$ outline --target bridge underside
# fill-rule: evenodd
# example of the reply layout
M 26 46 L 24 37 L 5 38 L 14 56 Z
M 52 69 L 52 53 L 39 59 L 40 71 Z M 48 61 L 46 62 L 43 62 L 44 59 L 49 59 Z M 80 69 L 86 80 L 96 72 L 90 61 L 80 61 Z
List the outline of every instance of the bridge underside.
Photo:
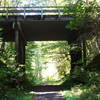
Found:
M 16 54 L 16 59 L 17 63 L 21 64 L 25 64 L 25 46 L 27 41 L 62 41 L 64 40 L 72 43 L 76 41 L 79 36 L 79 32 L 78 31 L 74 31 L 67 29 L 66 28 L 67 24 L 68 25 L 69 20 L 66 16 L 66 20 L 63 16 L 62 19 L 57 18 L 57 16 L 44 16 L 46 17 L 42 19 L 38 19 L 40 18 L 40 16 L 36 16 L 32 17 L 33 16 L 27 16 L 27 18 L 25 18 L 25 19 L 20 16 L 11 16 L 8 18 L 1 18 L 0 21 L 0 28 L 4 28 L 3 29 L 1 33 L 3 33 L 3 38 L 5 42 L 15 42 Z
M 34 17 L 33 20 L 31 16 L 30 16 L 25 19 L 21 19 L 20 16 L 18 22 L 20 23 L 20 27 L 22 31 L 21 32 L 20 34 L 24 34 L 23 35 L 26 41 L 46 41 L 51 40 L 49 41 L 54 40 L 52 41 L 66 40 L 72 42 L 76 40 L 79 34 L 77 33 L 79 32 L 69 30 L 65 28 L 68 22 L 68 20 L 60 20 L 55 17 L 52 18 L 56 18 L 56 20 L 51 18 L 50 20 L 50 18 L 46 18 L 42 20 L 34 20 Z M 7 41 L 14 41 L 15 39 L 15 35 L 13 26 L 14 22 L 15 21 L 14 16 L 13 17 L 5 20 L 5 19 L 0 20 L 0 28 L 1 26 L 4 30 L 3 31 L 4 35 L 2 36 L 4 36 L 4 40 Z M 36 17 L 39 18 L 39 17 L 40 16 Z

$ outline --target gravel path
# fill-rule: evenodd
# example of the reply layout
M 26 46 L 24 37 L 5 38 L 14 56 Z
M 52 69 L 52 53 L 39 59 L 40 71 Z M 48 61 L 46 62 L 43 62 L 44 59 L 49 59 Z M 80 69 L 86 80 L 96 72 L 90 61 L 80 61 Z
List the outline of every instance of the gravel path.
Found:
M 36 97 L 35 95 L 35 100 L 65 100 L 63 96 L 58 92 L 37 92 L 35 93 Z

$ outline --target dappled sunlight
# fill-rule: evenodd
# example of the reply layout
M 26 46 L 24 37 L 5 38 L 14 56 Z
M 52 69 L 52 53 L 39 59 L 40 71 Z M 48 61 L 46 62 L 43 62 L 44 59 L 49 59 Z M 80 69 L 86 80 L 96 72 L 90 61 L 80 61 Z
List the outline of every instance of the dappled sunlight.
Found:
M 31 71 L 31 73 L 27 73 L 27 75 L 29 74 L 33 75 L 31 77 L 33 76 L 33 82 L 34 82 L 39 85 L 39 84 L 43 85 L 47 84 L 51 85 L 52 84 L 59 84 L 63 82 L 63 79 L 68 72 L 69 74 L 70 69 L 70 65 L 69 62 L 70 64 L 69 56 L 67 56 L 65 55 L 69 53 L 69 46 L 65 46 L 68 45 L 67 42 L 68 41 L 37 41 L 33 42 L 29 42 L 27 45 L 27 49 L 30 48 L 32 48 L 27 51 L 26 49 L 26 54 L 30 56 L 25 56 L 31 59 L 31 62 L 30 61 L 30 60 L 29 60 Z M 27 65 L 28 67 L 29 65 L 29 64 Z
M 42 70 L 42 74 L 44 81 L 45 79 L 50 80 L 59 80 L 59 78 L 56 66 L 56 62 L 52 61 L 53 62 L 50 62 L 46 64 L 47 68 Z
M 61 91 L 60 93 L 67 99 L 70 100 L 81 100 L 79 99 L 81 94 L 83 93 L 84 89 L 80 89 L 82 88 L 75 86 L 77 87 L 74 87 L 70 90 Z

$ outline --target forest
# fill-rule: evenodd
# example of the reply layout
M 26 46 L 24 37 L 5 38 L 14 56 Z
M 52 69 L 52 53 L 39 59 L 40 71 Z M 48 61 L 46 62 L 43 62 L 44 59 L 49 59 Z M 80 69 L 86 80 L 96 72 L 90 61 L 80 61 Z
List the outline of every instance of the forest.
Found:
M 16 47 L 16 43 L 14 42 L 10 42 L 4 41 L 3 36 L 4 35 L 3 30 L 4 30 L 1 26 L 2 25 L 2 21 L 0 21 L 0 96 L 0 100 L 38 100 L 36 99 L 35 98 L 35 91 L 32 89 L 36 86 L 42 86 L 49 85 L 63 87 L 63 88 L 64 89 L 60 90 L 60 94 L 64 97 L 65 100 L 100 100 L 100 0 L 1 0 L 0 3 L 0 11 L 2 7 L 30 7 L 53 6 L 57 7 L 62 6 L 63 12 L 64 10 L 63 15 L 66 15 L 71 17 L 72 18 L 68 23 L 66 22 L 65 28 L 66 30 L 77 31 L 79 35 L 76 41 L 72 43 L 68 43 L 70 42 L 66 40 L 54 41 L 50 40 L 46 41 L 29 41 L 26 43 L 25 50 L 25 64 L 19 64 L 16 59 L 17 54 Z M 2 20 L 2 14 L 0 13 L 0 20 Z M 39 26 L 38 29 L 40 28 Z

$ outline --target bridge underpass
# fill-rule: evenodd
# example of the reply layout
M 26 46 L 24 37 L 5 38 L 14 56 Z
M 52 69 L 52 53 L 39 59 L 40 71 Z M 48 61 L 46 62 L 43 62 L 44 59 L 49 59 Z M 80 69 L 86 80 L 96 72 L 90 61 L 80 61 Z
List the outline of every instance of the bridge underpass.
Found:
M 72 20 L 72 18 L 64 13 L 66 11 L 62 10 L 65 7 L 32 7 L 34 8 L 28 7 L 30 8 L 24 7 L 0 7 L 0 12 L 1 16 L 0 21 L 0 27 L 3 28 L 4 37 L 4 41 L 15 41 L 15 34 L 14 32 L 16 27 L 18 27 L 18 30 L 20 30 L 20 34 L 22 34 L 25 40 L 28 41 L 32 41 L 53 40 L 57 41 L 58 40 L 66 40 L 70 42 L 75 42 L 78 37 L 79 36 L 78 31 L 73 31 L 69 29 L 66 28 L 67 25 L 70 20 Z M 53 8 L 55 9 L 52 9 Z
M 72 20 L 72 18 L 67 15 L 64 14 L 64 10 L 62 9 L 65 7 L 27 7 L 0 7 L 1 18 L 0 19 L 0 26 L 2 29 L 3 36 L 2 34 L 2 36 L 4 41 L 7 42 L 14 42 L 16 43 L 17 61 L 19 64 L 23 63 L 21 64 L 25 63 L 25 46 L 27 43 L 27 41 L 62 41 L 64 40 L 69 42 L 69 44 L 74 42 L 77 41 L 77 40 L 80 35 L 80 34 L 77 29 L 77 31 L 73 31 L 69 29 L 66 28 L 67 25 L 70 20 Z
M 64 15 L 62 10 L 56 10 L 56 12 L 52 10 L 52 13 L 48 14 L 45 14 L 45 12 L 48 13 L 51 11 L 49 10 L 44 11 L 46 12 L 39 10 L 38 12 L 33 10 L 23 11 L 25 10 L 17 10 L 17 7 L 16 10 L 6 10 L 6 11 L 1 9 L 0 12 L 1 12 L 0 25 L 0 26 L 2 29 L 1 34 L 2 32 L 3 41 L 8 42 L 15 42 L 16 56 L 16 60 L 19 66 L 20 65 L 25 65 L 25 47 L 29 41 L 68 41 L 69 45 L 76 43 L 77 46 L 81 47 L 80 43 L 82 42 L 80 41 L 77 42 L 78 37 L 79 39 L 80 33 L 77 31 L 73 31 L 69 29 L 66 29 L 66 26 L 68 23 L 72 18 L 67 15 Z M 71 66 L 73 72 L 74 67 L 78 65 L 74 63 L 76 62 L 80 59 L 82 59 L 82 49 L 76 49 L 78 50 L 71 51 L 70 54 L 72 60 L 71 61 Z M 61 89 L 64 87 L 60 86 L 56 86 L 60 88 L 55 88 L 57 89 Z M 39 87 L 36 87 L 36 90 L 35 88 L 33 89 L 37 91 Z M 27 14 L 31 12 L 31 15 L 27 15 Z M 56 89 L 51 87 L 50 89 Z M 9 9 L 11 8 L 6 8 Z M 37 15 L 34 15 L 35 14 Z
M 18 27 L 19 29 L 17 30 L 20 30 L 20 34 L 22 34 L 25 40 L 28 41 L 45 41 L 52 40 L 57 41 L 62 40 L 66 40 L 70 42 L 74 42 L 77 38 L 78 36 L 78 32 L 76 31 L 72 31 L 65 28 L 67 24 L 67 20 L 64 21 L 60 20 L 51 20 L 51 22 L 49 18 L 49 20 L 29 20 L 25 19 L 27 20 L 23 20 L 21 21 L 17 20 Z M 15 39 L 15 35 L 14 30 L 15 20 L 11 21 L 13 20 L 9 21 L 11 20 L 3 20 L 5 21 L 0 21 L 0 26 L 3 27 L 4 37 L 4 41 L 14 41 Z M 15 17 L 14 15 L 13 17 Z

